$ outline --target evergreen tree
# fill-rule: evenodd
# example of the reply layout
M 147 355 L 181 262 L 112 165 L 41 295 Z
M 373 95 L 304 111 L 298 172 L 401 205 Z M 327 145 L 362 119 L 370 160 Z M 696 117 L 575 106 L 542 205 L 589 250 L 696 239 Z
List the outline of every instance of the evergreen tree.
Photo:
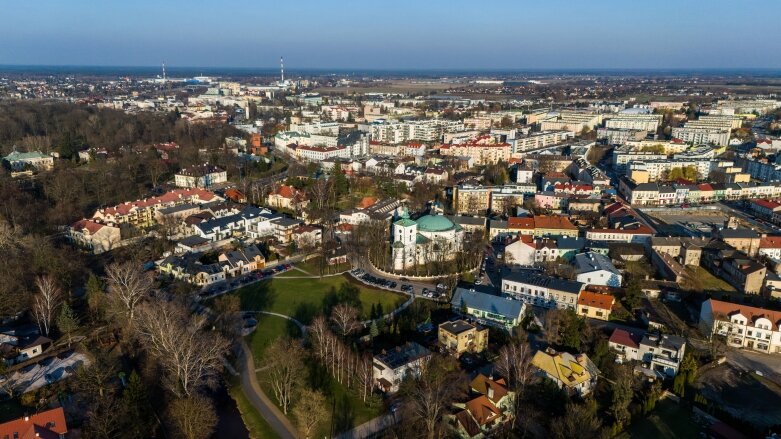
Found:
M 61 334 L 68 338 L 68 345 L 70 348 L 73 333 L 78 330 L 79 324 L 79 320 L 69 305 L 65 302 L 62 306 L 56 320 L 56 324 Z
M 372 339 L 376 338 L 379 334 L 379 329 L 376 320 L 373 320 L 370 327 L 370 334 Z
M 127 386 L 124 391 L 122 397 L 122 401 L 128 422 L 127 429 L 132 433 L 130 437 L 148 437 L 152 423 L 152 415 L 148 395 L 139 375 L 134 369 L 130 375 Z

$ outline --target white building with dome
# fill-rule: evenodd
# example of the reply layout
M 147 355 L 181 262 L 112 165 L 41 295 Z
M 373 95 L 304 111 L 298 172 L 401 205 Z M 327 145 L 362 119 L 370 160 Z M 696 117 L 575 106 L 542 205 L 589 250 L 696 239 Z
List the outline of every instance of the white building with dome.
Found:
M 426 215 L 415 220 L 411 220 L 406 210 L 398 221 L 394 221 L 392 229 L 392 253 L 394 270 L 401 270 L 429 263 L 453 260 L 461 247 L 465 233 L 463 228 L 442 215 Z

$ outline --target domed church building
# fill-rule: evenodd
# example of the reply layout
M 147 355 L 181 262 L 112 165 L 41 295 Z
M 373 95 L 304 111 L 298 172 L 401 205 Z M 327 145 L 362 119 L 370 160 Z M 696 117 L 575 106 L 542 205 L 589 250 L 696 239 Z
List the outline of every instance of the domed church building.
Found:
M 392 240 L 393 265 L 395 270 L 402 270 L 429 263 L 453 260 L 460 249 L 464 238 L 464 232 L 463 228 L 442 215 L 426 215 L 414 220 L 410 219 L 408 212 L 404 211 L 400 219 L 393 223 Z

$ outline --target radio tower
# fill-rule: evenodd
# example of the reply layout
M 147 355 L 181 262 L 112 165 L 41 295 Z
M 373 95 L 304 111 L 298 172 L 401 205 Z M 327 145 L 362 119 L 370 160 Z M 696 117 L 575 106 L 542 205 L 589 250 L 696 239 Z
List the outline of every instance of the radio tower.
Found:
M 162 78 L 163 82 L 166 82 L 166 75 L 165 66 L 165 62 L 163 62 L 162 65 Z
M 281 82 L 285 83 L 284 82 L 285 80 L 284 77 L 284 64 L 283 57 L 280 57 L 281 76 Z

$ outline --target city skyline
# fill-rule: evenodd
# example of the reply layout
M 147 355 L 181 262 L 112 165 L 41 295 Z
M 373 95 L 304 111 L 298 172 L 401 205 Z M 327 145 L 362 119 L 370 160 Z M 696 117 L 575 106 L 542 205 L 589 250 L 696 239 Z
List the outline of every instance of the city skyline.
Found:
M 707 9 L 684 3 L 660 2 L 650 5 L 605 1 L 587 5 L 562 2 L 523 5 L 507 2 L 478 5 L 462 2 L 433 1 L 422 5 L 401 0 L 391 8 L 380 5 L 323 5 L 308 1 L 275 6 L 274 20 L 263 6 L 250 2 L 238 2 L 230 8 L 216 8 L 204 2 L 177 2 L 92 5 L 82 1 L 61 4 L 49 1 L 32 5 L 16 4 L 6 10 L 6 25 L 0 31 L 0 65 L 156 66 L 165 61 L 168 66 L 255 68 L 275 68 L 280 55 L 284 55 L 289 69 L 466 70 L 599 69 L 773 69 L 781 67 L 781 59 L 767 56 L 779 50 L 781 29 L 767 25 L 749 45 L 738 33 L 723 31 L 725 23 L 750 23 L 758 17 L 781 14 L 781 3 L 767 0 L 743 4 L 738 8 L 726 1 L 710 2 Z

